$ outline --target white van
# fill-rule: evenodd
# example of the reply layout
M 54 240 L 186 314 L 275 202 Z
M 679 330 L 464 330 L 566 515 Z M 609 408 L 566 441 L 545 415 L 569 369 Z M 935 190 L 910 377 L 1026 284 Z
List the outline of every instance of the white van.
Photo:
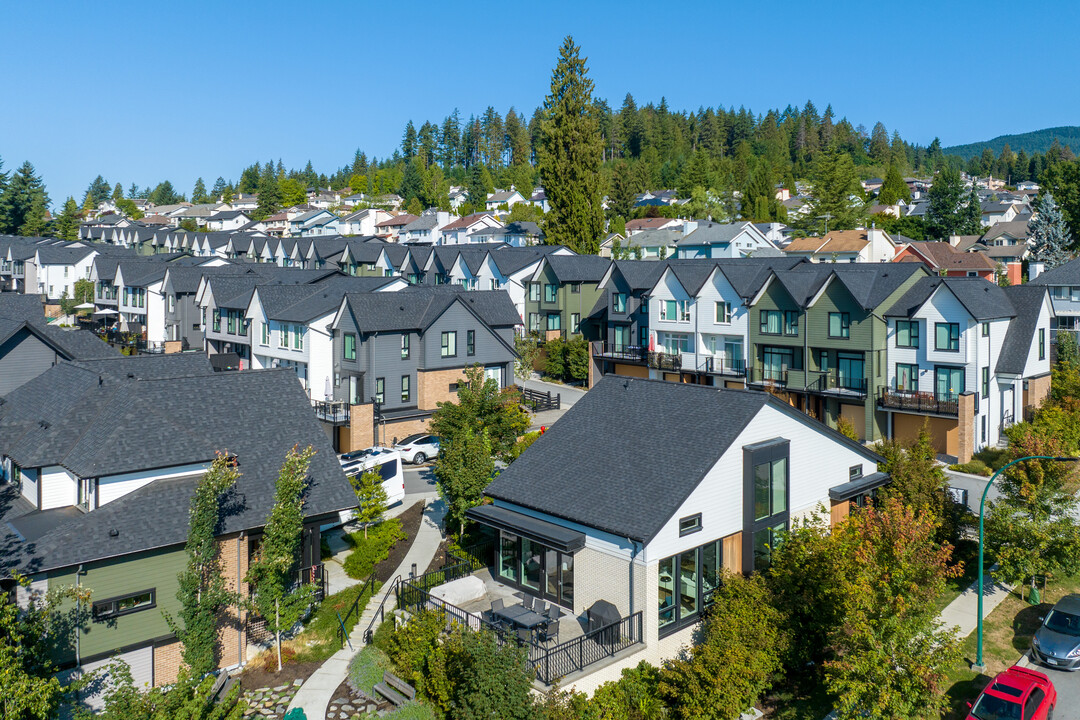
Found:
M 344 454 L 339 457 L 343 470 L 347 476 L 352 477 L 373 469 L 381 475 L 383 487 L 387 495 L 387 505 L 391 506 L 404 500 L 404 478 L 402 458 L 399 451 L 388 448 L 377 446 L 369 449 Z

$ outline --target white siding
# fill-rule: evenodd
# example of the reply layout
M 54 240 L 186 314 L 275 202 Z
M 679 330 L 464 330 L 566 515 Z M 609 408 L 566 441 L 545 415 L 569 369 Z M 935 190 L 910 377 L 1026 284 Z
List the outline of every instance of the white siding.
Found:
M 117 499 L 154 481 L 203 474 L 208 466 L 207 462 L 202 464 L 192 464 L 170 468 L 134 472 L 102 477 L 99 481 L 99 506 Z
M 30 470 L 21 470 L 22 495 L 37 507 L 38 501 L 38 472 L 35 468 Z
M 49 466 L 42 469 L 41 481 L 42 485 L 41 493 L 42 501 L 40 509 L 44 510 L 52 508 L 72 506 L 77 503 L 77 480 L 71 473 L 59 466 Z

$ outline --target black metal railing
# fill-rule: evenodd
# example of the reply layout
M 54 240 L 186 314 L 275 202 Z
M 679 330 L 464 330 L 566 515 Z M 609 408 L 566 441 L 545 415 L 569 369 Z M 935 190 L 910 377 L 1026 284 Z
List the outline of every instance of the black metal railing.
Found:
M 788 370 L 785 368 L 781 369 L 756 367 L 751 367 L 747 376 L 750 383 L 756 385 L 768 387 L 786 387 L 788 382 Z
M 337 629 L 339 647 L 344 647 L 348 639 L 348 635 L 345 630 L 348 625 L 350 618 L 355 615 L 354 623 L 359 622 L 362 611 L 361 606 L 361 600 L 367 597 L 369 602 L 374 593 L 376 582 L 376 577 L 373 571 L 366 580 L 352 603 L 343 616 L 338 615 L 340 622 Z
M 372 641 L 374 630 L 377 626 L 383 622 L 385 618 L 385 608 L 387 600 L 392 597 L 399 601 L 399 594 L 401 583 L 401 576 L 397 575 L 391 582 L 391 587 L 384 594 L 383 598 L 363 634 L 365 644 L 370 644 Z
M 578 637 L 550 647 L 531 642 L 524 643 L 529 664 L 535 669 L 538 680 L 549 684 L 643 642 L 643 613 L 639 611 L 616 622 L 596 628 Z M 456 622 L 475 631 L 487 629 L 492 632 L 500 644 L 511 643 L 522 645 L 516 636 L 481 616 L 467 611 L 432 595 L 411 581 L 401 581 L 396 588 L 398 608 L 414 612 L 425 609 L 435 609 L 445 614 L 448 626 Z
M 878 406 L 884 409 L 890 409 L 911 412 L 922 412 L 957 416 L 958 412 L 958 397 L 954 395 L 937 395 L 933 393 L 892 390 L 888 388 L 882 388 L 878 401 Z
M 537 412 L 554 409 L 557 410 L 561 408 L 561 394 L 557 393 L 553 396 L 550 391 L 542 392 L 524 387 L 521 387 L 522 404 Z
M 648 354 L 646 347 L 605 342 L 593 342 L 593 356 L 636 362 L 645 362 Z
M 324 421 L 334 423 L 348 423 L 350 419 L 350 408 L 349 404 L 343 401 L 336 401 L 314 400 L 311 401 L 314 412 L 317 418 Z
M 738 376 L 742 377 L 746 375 L 746 364 L 745 360 L 739 359 L 731 359 L 712 357 L 705 357 L 701 368 L 704 372 L 716 374 Z
M 855 394 L 863 396 L 867 394 L 868 383 L 866 378 L 857 378 L 841 375 L 835 372 L 826 372 L 807 386 L 807 390 L 812 392 L 838 394 Z
M 661 370 L 676 371 L 681 371 L 682 367 L 682 358 L 681 354 L 673 354 L 662 352 L 654 352 L 650 351 L 647 355 L 647 364 L 652 368 Z

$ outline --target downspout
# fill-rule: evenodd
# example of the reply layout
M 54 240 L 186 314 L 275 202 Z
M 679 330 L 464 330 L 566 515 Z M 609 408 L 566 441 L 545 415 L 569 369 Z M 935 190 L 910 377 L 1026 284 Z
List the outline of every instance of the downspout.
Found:
M 243 666 L 245 661 L 243 649 L 244 622 L 242 618 L 242 601 L 238 601 L 237 606 L 238 655 L 237 657 L 239 666 Z M 242 531 L 237 537 L 237 559 L 236 563 L 237 569 L 237 595 L 240 596 L 242 580 L 241 571 L 241 557 L 242 543 L 245 533 Z
M 75 639 L 76 667 L 81 667 L 81 636 L 82 632 L 81 625 L 81 609 L 80 604 L 77 599 L 76 604 L 76 634 Z M 81 576 L 83 573 L 83 566 L 81 563 L 76 570 L 76 597 L 78 597 L 81 586 Z
M 639 552 L 637 542 L 628 537 L 627 540 L 631 543 L 632 549 L 632 553 L 629 565 L 629 615 L 633 615 L 635 611 L 635 596 L 634 592 L 635 576 L 634 570 L 635 560 Z

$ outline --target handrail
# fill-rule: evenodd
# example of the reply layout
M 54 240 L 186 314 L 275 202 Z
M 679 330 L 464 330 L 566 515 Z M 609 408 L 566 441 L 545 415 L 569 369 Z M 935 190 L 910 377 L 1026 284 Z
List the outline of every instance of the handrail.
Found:
M 373 636 L 373 628 L 376 626 L 377 622 L 381 623 L 385 616 L 385 603 L 393 592 L 396 602 L 399 586 L 402 580 L 401 575 L 397 575 L 391 582 L 391 585 L 384 595 L 383 599 L 371 621 L 365 630 L 363 635 L 365 644 L 369 644 L 372 640 Z
M 347 642 L 351 648 L 351 642 L 350 642 L 344 626 L 345 622 L 353 611 L 358 611 L 361 598 L 370 590 L 374 591 L 375 575 L 374 570 L 364 582 L 359 592 L 343 618 L 338 614 L 340 638 L 339 645 L 343 646 Z M 357 622 L 360 618 L 358 613 Z

